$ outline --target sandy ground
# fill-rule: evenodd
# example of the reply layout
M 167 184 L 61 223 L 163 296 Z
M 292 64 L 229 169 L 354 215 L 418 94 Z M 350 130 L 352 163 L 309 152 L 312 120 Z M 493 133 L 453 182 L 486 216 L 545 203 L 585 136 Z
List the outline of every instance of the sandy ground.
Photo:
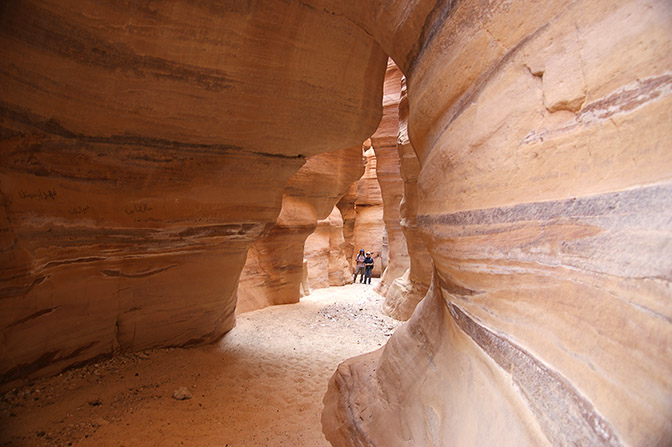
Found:
M 160 349 L 122 356 L 31 383 L 7 393 L 0 400 L 0 446 L 229 446 L 330 446 L 321 433 L 320 417 L 328 381 L 339 363 L 347 358 L 377 349 L 382 346 L 400 323 L 380 313 L 382 298 L 369 286 L 356 284 L 343 287 L 317 290 L 296 305 L 277 306 L 247 313 L 238 317 L 237 327 L 215 345 L 192 349 Z M 178 387 L 186 387 L 193 396 L 187 400 L 176 400 L 171 396 Z

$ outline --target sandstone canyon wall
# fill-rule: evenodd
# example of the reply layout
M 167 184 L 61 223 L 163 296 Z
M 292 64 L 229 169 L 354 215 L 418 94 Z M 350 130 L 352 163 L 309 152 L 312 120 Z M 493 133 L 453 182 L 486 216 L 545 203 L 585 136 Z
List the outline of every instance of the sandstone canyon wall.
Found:
M 350 271 L 354 273 L 354 259 L 356 255 L 355 250 L 354 231 L 356 216 L 355 204 L 357 196 L 357 183 L 355 182 L 350 186 L 346 192 L 336 205 L 340 211 L 343 222 L 344 252 L 349 265 Z
M 376 157 L 373 149 L 367 149 L 364 155 L 366 162 L 365 172 L 357 183 L 357 194 L 354 208 L 356 212 L 353 237 L 355 249 L 353 254 L 354 258 L 362 248 L 366 251 L 370 251 L 374 260 L 374 268 L 371 276 L 377 277 L 381 276 L 387 261 L 383 256 L 384 250 L 383 244 L 385 228 L 383 217 L 383 200 L 376 172 Z
M 318 221 L 315 231 L 305 240 L 304 257 L 307 261 L 308 273 L 308 280 L 310 289 L 324 288 L 332 286 L 342 286 L 353 282 L 350 266 L 345 255 L 345 243 L 343 233 L 343 220 L 339 209 L 335 205 L 330 215 L 325 219 Z
M 397 139 L 399 124 L 399 106 L 402 74 L 394 62 L 390 60 L 388 64 L 383 91 L 383 116 L 377 130 L 370 139 L 376 158 L 376 176 L 380 187 L 383 204 L 383 220 L 387 237 L 387 262 L 380 282 L 376 287 L 377 292 L 385 296 L 392 282 L 397 278 L 403 275 L 409 266 L 409 259 L 406 240 L 401 228 L 400 205 L 404 191 L 404 183 L 401 176 L 399 153 L 397 149 Z
M 417 225 L 434 266 L 432 286 L 407 323 L 383 349 L 340 365 L 325 399 L 324 432 L 335 446 L 524 445 L 667 446 L 672 445 L 672 149 L 672 4 L 667 0 L 580 0 L 560 1 L 448 0 L 158 1 L 129 5 L 107 0 L 25 0 L 0 7 L 0 247 L 0 382 L 4 388 L 22 378 L 51 373 L 99 356 L 156 346 L 201 344 L 216 339 L 232 327 L 237 283 L 249 246 L 271 231 L 280 213 L 307 212 L 302 194 L 286 190 L 287 181 L 310 156 L 361 144 L 378 126 L 387 53 L 408 80 L 408 135 L 421 167 L 417 180 Z M 370 246 L 384 234 L 382 204 L 367 183 L 361 183 L 363 201 L 356 205 L 355 243 L 379 254 L 384 250 Z
M 418 197 L 417 182 L 421 167 L 418 159 L 408 137 L 407 125 L 408 115 L 408 102 L 406 82 L 402 78 L 399 106 L 399 126 L 397 146 L 400 165 L 400 173 L 403 180 L 403 197 L 399 206 L 400 223 L 406 243 L 409 256 L 409 267 L 402 276 L 394 280 L 387 291 L 383 305 L 383 311 L 394 318 L 401 320 L 408 320 L 418 304 L 424 297 L 429 287 L 433 270 L 433 263 L 420 233 L 417 223 Z
M 387 58 L 368 33 L 348 20 L 334 20 L 332 14 L 300 2 L 229 2 L 170 0 L 130 5 L 105 0 L 27 1 L 5 3 L 0 10 L 0 183 L 1 198 L 0 307 L 0 382 L 4 388 L 20 378 L 56 372 L 79 362 L 124 351 L 171 345 L 185 346 L 213 341 L 232 328 L 236 287 L 247 249 L 278 216 L 285 182 L 312 155 L 359 144 L 375 130 L 381 115 L 382 82 Z
M 335 204 L 348 189 L 364 172 L 361 144 L 350 148 L 313 156 L 289 179 L 285 187 L 280 215 L 274 225 L 250 249 L 239 283 L 237 313 L 244 312 L 272 305 L 299 302 L 306 240 L 313 232 L 317 232 L 308 258 L 308 283 L 311 288 L 328 287 L 330 265 L 336 268 L 336 261 L 330 263 L 330 239 L 331 231 L 330 218 Z M 332 224 L 337 225 L 337 220 L 334 216 Z
M 325 399 L 324 431 L 335 446 L 525 446 L 667 446 L 672 444 L 672 228 L 670 201 L 672 190 L 672 5 L 669 1 L 581 0 L 567 2 L 489 1 L 386 3 L 385 13 L 374 14 L 370 29 L 408 77 L 409 133 L 422 167 L 418 182 L 418 223 L 435 267 L 432 287 L 409 321 L 383 349 L 340 365 Z

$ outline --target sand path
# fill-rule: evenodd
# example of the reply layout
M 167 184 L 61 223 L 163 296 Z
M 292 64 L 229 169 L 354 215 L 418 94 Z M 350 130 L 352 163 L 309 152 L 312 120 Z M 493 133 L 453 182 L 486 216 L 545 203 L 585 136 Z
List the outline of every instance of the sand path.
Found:
M 0 446 L 217 446 L 228 447 L 267 446 L 329 446 L 321 432 L 320 418 L 323 398 L 329 379 L 339 363 L 347 358 L 371 351 L 382 346 L 399 323 L 380 313 L 382 298 L 368 286 L 356 284 L 343 287 L 317 290 L 296 305 L 277 306 L 240 315 L 236 327 L 217 344 L 195 349 L 163 349 L 128 355 L 67 372 L 52 378 L 40 380 L 5 394 L 0 405 Z M 187 387 L 192 394 L 192 399 L 179 401 L 171 398 L 177 387 Z

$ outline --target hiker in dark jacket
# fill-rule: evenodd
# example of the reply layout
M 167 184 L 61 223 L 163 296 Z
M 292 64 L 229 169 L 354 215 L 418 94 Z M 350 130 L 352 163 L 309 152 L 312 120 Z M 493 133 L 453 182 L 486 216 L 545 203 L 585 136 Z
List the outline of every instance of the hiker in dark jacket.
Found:
M 368 277 L 368 284 L 371 284 L 371 276 L 374 265 L 374 261 L 372 257 L 370 252 L 366 252 L 366 256 L 364 260 L 365 268 L 365 274 L 364 283 L 366 283 Z

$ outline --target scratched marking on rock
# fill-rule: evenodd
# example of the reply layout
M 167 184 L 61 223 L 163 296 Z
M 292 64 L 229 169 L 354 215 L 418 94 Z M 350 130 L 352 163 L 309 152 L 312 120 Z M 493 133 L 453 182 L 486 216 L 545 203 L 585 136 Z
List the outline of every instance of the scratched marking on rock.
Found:
M 51 188 L 47 190 L 38 189 L 31 191 L 22 190 L 24 189 L 19 190 L 18 194 L 21 199 L 28 200 L 48 201 L 47 200 L 55 201 L 57 194 L 55 189 Z

